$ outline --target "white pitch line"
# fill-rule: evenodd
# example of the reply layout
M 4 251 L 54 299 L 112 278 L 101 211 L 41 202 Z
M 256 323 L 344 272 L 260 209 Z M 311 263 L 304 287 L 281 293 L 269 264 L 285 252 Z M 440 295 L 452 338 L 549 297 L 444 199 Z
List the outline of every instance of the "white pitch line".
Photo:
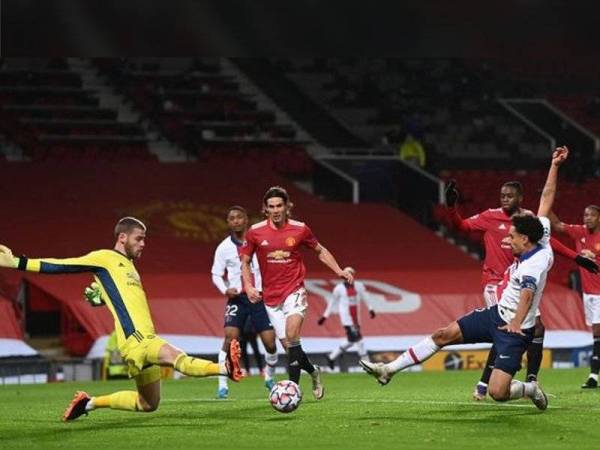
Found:
M 352 403 L 381 403 L 404 404 L 427 405 L 460 406 L 497 407 L 522 408 L 535 408 L 530 404 L 503 403 L 497 402 L 458 402 L 446 401 L 424 400 L 379 399 L 339 398 L 332 400 L 337 402 Z M 220 402 L 224 403 L 241 401 L 246 402 L 267 402 L 267 399 L 227 399 L 205 398 L 192 398 L 190 399 L 164 399 L 160 402 L 176 403 L 193 402 Z M 564 407 L 548 405 L 549 409 L 561 409 Z M 593 408 L 584 408 L 587 410 L 593 410 Z

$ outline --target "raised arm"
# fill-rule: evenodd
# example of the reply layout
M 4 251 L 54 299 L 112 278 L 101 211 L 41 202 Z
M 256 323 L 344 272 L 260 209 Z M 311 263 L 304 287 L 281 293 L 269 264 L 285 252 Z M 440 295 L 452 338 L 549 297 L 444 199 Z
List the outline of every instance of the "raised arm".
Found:
M 541 195 L 537 215 L 543 217 L 548 217 L 552 209 L 556 193 L 558 176 L 558 171 L 561 164 L 567 159 L 569 151 L 567 147 L 563 146 L 564 147 L 559 147 L 553 152 L 551 165 L 547 177 L 546 182 Z
M 555 211 L 550 211 L 548 218 L 550 219 L 552 228 L 555 231 L 561 232 L 561 233 L 565 232 L 566 226 L 557 216 L 554 212 Z

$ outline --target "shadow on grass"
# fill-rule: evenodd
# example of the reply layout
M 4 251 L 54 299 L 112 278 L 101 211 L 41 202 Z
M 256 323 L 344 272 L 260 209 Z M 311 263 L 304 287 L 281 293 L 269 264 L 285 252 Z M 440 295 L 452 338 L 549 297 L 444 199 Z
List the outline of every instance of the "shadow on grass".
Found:
M 161 414 L 122 412 L 122 419 L 111 419 L 107 420 L 102 418 L 95 420 L 91 417 L 83 417 L 73 422 L 65 423 L 60 421 L 33 419 L 27 422 L 36 424 L 34 429 L 15 431 L 4 431 L 0 437 L 0 443 L 5 442 L 34 440 L 52 437 L 63 437 L 92 432 L 97 433 L 113 433 L 120 430 L 127 431 L 144 429 L 179 428 L 188 428 L 197 430 L 200 422 L 208 422 L 213 425 L 225 424 L 232 421 L 248 421 L 249 417 L 257 417 L 256 411 L 267 411 L 271 413 L 264 405 L 254 405 L 256 406 L 223 410 L 208 410 L 204 409 L 170 412 Z M 103 412 L 96 412 L 91 415 L 101 416 Z M 263 420 L 274 420 L 271 416 Z
M 520 417 L 541 415 L 542 412 L 534 408 L 525 410 L 505 409 L 483 409 L 479 407 L 474 407 L 473 409 L 457 411 L 456 409 L 440 409 L 433 411 L 427 411 L 426 418 L 427 422 L 440 423 L 488 423 L 492 424 L 501 422 L 504 423 L 512 421 L 518 422 Z M 377 420 L 396 421 L 422 423 L 424 419 L 424 415 L 420 413 L 409 415 L 401 413 L 397 414 L 390 412 L 390 414 L 369 415 L 356 417 L 349 420 L 360 421 L 370 421 Z

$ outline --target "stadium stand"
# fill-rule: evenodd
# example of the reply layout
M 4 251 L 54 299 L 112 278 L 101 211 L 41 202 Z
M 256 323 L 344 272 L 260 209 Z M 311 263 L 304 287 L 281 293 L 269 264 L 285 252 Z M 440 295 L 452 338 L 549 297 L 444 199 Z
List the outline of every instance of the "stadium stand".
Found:
M 24 337 L 20 319 L 14 303 L 4 296 L 0 295 L 0 316 L 2 319 L 0 322 L 0 359 L 12 357 L 34 356 L 38 353 L 24 342 Z
M 64 59 L 11 59 L 4 59 L 0 73 L 0 128 L 7 138 L 23 150 L 25 157 L 35 160 L 57 159 L 102 160 L 114 158 L 117 154 L 122 158 L 141 160 L 155 158 L 147 149 L 147 137 L 137 122 L 123 121 L 118 115 L 118 109 L 103 106 L 105 95 L 100 86 L 87 87 L 80 74 L 74 71 Z
M 171 140 L 187 150 L 191 155 L 202 157 L 211 152 L 230 151 L 255 154 L 259 150 L 267 150 L 284 155 L 282 159 L 289 159 L 291 167 L 282 171 L 295 172 L 311 169 L 305 156 L 303 163 L 304 143 L 297 136 L 297 130 L 291 124 L 279 122 L 274 111 L 260 108 L 253 95 L 243 92 L 236 77 L 223 71 L 219 58 L 133 58 L 122 60 L 94 58 L 95 65 L 113 82 L 117 90 L 133 100 L 134 104 Z
M 336 117 L 372 145 L 379 147 L 381 153 L 397 153 L 396 145 L 409 128 L 416 132 L 424 144 L 430 157 L 430 169 L 481 167 L 516 167 L 514 161 L 518 157 L 520 166 L 529 166 L 547 152 L 548 146 L 546 141 L 503 108 L 496 98 L 501 94 L 507 96 L 518 95 L 521 86 L 497 81 L 493 76 L 490 66 L 483 61 L 479 64 L 450 60 L 328 58 L 303 60 L 293 59 L 277 60 L 278 66 L 314 100 L 320 102 Z

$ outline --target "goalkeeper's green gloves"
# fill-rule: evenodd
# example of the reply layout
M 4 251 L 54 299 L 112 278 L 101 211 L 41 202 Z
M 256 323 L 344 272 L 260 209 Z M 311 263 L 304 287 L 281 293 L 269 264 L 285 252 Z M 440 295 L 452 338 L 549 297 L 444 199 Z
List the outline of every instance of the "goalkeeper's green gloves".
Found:
M 0 245 L 0 267 L 11 268 L 18 268 L 19 258 L 14 257 L 11 250 L 7 247 L 3 245 Z
M 84 291 L 84 296 L 86 300 L 92 307 L 96 307 L 100 306 L 105 305 L 100 289 L 100 286 L 96 282 L 92 282 L 90 286 L 86 287 Z

